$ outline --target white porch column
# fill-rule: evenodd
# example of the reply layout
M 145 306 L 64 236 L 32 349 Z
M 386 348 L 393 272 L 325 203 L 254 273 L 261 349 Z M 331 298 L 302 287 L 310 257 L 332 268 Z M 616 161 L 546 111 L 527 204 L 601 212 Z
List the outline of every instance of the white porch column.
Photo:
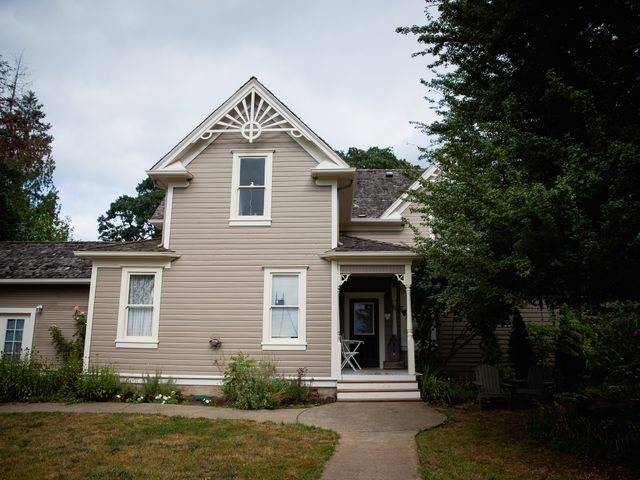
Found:
M 340 270 L 340 266 L 338 262 L 332 260 L 331 265 L 331 329 L 330 333 L 331 351 L 331 377 L 337 380 L 341 380 L 341 358 L 340 329 L 339 300 L 339 295 L 341 283 Z
M 408 374 L 415 374 L 415 350 L 413 334 L 412 306 L 411 303 L 411 293 L 412 277 L 411 264 L 405 264 L 404 284 L 406 293 L 406 317 L 407 339 L 407 358 Z

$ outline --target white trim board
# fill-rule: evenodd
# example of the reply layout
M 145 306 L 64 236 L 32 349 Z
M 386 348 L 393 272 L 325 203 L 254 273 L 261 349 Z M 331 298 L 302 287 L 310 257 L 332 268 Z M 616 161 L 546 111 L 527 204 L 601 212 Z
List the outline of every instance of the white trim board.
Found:
M 173 379 L 177 385 L 188 386 L 222 386 L 223 382 L 223 375 L 182 375 L 160 374 L 161 379 Z M 303 377 L 303 381 L 308 385 L 318 388 L 335 388 L 337 383 L 336 379 L 331 377 Z M 129 379 L 134 383 L 141 383 L 144 375 L 148 375 L 141 373 L 119 373 L 120 377 Z M 298 376 L 291 375 L 287 375 L 283 378 L 294 380 Z
M 309 144 L 306 149 L 313 151 L 312 157 L 318 161 L 323 157 L 339 167 L 349 168 L 348 164 L 337 155 L 330 146 L 319 137 L 262 84 L 255 77 L 251 77 L 248 81 L 176 145 L 151 168 L 151 172 L 169 169 L 173 165 L 179 165 L 183 169 L 185 164 L 180 162 L 186 155 L 190 162 L 194 154 L 187 155 L 193 144 L 211 140 L 211 138 L 201 139 L 202 135 L 219 122 L 240 103 L 247 98 L 250 94 L 254 93 L 267 102 L 269 106 L 298 131 L 302 134 L 300 138 L 292 137 L 302 144 L 304 138 L 308 139 Z M 318 150 L 321 155 L 316 154 L 314 150 Z

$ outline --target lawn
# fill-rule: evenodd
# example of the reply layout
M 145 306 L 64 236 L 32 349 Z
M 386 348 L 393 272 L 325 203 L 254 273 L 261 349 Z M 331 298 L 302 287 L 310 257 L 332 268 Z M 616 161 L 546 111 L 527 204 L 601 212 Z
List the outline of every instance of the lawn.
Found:
M 527 425 L 531 412 L 527 410 L 465 410 L 461 408 L 441 409 L 449 418 L 449 423 L 417 435 L 422 480 L 539 480 L 580 480 L 633 479 L 640 478 L 638 472 L 602 461 L 589 460 L 578 456 L 549 449 L 532 439 L 527 431 Z
M 339 437 L 335 432 L 297 424 L 287 425 L 229 420 L 192 419 L 155 415 L 34 413 L 30 414 L 0 414 L 0 478 L 77 479 L 117 479 L 121 480 L 142 478 L 163 479 L 314 479 L 319 478 L 324 465 L 334 451 Z

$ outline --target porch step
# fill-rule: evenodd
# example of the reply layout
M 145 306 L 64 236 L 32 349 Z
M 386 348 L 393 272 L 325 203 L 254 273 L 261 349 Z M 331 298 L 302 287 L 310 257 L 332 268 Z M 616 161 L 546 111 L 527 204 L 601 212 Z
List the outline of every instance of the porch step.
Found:
M 420 401 L 420 394 L 415 375 L 343 375 L 342 380 L 337 382 L 337 401 Z

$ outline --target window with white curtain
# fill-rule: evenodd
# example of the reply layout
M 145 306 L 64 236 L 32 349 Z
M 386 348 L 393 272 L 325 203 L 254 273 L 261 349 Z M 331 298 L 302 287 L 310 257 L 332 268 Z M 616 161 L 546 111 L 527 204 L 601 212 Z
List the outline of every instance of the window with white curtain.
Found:
M 124 267 L 122 277 L 118 331 L 116 342 L 116 346 L 134 348 L 156 348 L 158 344 L 158 330 L 160 290 L 162 268 L 130 268 Z
M 266 267 L 264 277 L 265 287 L 263 329 L 263 350 L 301 350 L 306 348 L 306 267 Z

